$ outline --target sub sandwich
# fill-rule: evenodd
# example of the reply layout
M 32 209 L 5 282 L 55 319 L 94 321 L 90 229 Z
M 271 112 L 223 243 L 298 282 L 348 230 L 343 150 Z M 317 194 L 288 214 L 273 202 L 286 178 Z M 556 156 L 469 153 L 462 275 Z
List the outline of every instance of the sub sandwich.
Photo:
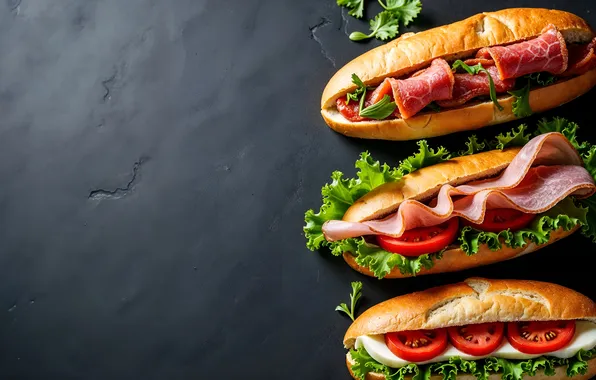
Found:
M 461 283 L 446 285 L 397 297 L 373 306 L 356 319 L 346 332 L 343 342 L 347 350 L 346 363 L 353 378 L 361 380 L 444 380 L 448 379 L 489 380 L 520 380 L 524 378 L 561 380 L 569 377 L 574 380 L 589 379 L 596 375 L 596 305 L 591 299 L 573 290 L 552 283 L 518 280 L 491 280 L 480 278 L 470 278 Z
M 364 274 L 381 278 L 396 278 L 461 270 L 514 258 L 542 248 L 581 229 L 587 237 L 596 238 L 596 226 L 587 221 L 596 219 L 596 186 L 594 180 L 596 173 L 596 147 L 586 142 L 580 143 L 576 139 L 577 124 L 556 117 L 550 121 L 542 120 L 533 139 L 524 125 L 491 141 L 480 142 L 473 135 L 466 144 L 468 149 L 452 155 L 445 148 L 431 149 L 424 140 L 419 141 L 420 151 L 393 168 L 375 161 L 365 152 L 356 163 L 358 178 L 346 179 L 341 172 L 333 172 L 332 183 L 323 186 L 323 205 L 318 213 L 306 211 L 304 229 L 308 248 L 314 251 L 326 245 L 334 255 L 341 255 L 352 268 Z
M 596 84 L 596 39 L 593 31 L 583 19 L 568 12 L 535 8 L 515 8 L 479 14 L 459 22 L 417 33 L 406 33 L 396 40 L 367 52 L 347 64 L 334 75 L 324 89 L 321 101 L 321 113 L 327 124 L 336 131 L 352 137 L 393 140 L 407 140 L 431 137 L 501 123 L 556 107 L 585 93 Z

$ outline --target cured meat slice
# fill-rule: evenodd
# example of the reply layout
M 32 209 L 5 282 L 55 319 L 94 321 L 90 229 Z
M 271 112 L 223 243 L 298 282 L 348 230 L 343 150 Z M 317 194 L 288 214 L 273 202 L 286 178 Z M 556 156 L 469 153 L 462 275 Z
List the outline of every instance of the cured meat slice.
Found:
M 490 87 L 489 80 L 486 73 L 482 72 L 476 75 L 472 75 L 467 73 L 463 74 L 454 74 L 455 80 L 452 99 L 449 100 L 437 101 L 438 106 L 447 108 L 459 106 L 476 97 L 490 94 Z M 498 73 L 496 66 L 488 66 L 487 70 L 490 74 L 495 85 L 496 92 L 501 93 L 512 90 L 515 85 L 515 79 L 509 79 L 501 80 Z M 487 67 L 484 62 L 483 67 Z M 481 59 L 478 61 L 485 61 Z
M 562 73 L 567 69 L 568 63 L 568 53 L 565 41 L 560 32 L 554 26 L 549 25 L 538 38 L 506 46 L 497 46 L 480 49 L 477 54 L 477 58 L 493 59 L 499 71 L 501 79 L 517 78 L 527 74 L 545 71 L 557 75 Z
M 596 37 L 589 44 L 581 45 L 572 45 L 568 47 L 569 53 L 569 68 L 562 74 L 563 76 L 580 75 L 596 67 L 596 55 L 595 51 L 596 47 Z
M 401 80 L 390 78 L 389 80 L 392 86 L 394 98 L 402 118 L 406 119 L 413 116 L 433 101 L 451 99 L 454 82 L 454 77 L 450 67 L 446 61 L 442 59 L 435 59 L 427 69 L 415 74 L 409 78 Z
M 462 217 L 478 224 L 482 222 L 486 208 L 513 208 L 528 213 L 538 213 L 548 210 L 564 198 L 570 195 L 585 197 L 592 195 L 596 190 L 593 178 L 587 170 L 581 166 L 582 161 L 578 154 L 561 133 L 548 133 L 534 138 L 522 148 L 504 172 L 498 178 L 480 181 L 456 187 L 449 185 L 442 186 L 432 207 L 415 200 L 408 200 L 401 203 L 396 213 L 390 215 L 384 219 L 355 223 L 340 221 L 328 221 L 323 226 L 323 232 L 327 240 L 331 241 L 366 235 L 380 234 L 398 237 L 407 229 L 437 225 L 455 216 Z

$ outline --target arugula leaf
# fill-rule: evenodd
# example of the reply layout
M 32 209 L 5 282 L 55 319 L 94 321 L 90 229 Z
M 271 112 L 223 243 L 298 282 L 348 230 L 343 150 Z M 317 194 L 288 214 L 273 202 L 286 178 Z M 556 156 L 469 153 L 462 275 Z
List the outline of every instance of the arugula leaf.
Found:
M 477 138 L 476 135 L 471 135 L 473 136 L 468 137 L 468 141 L 464 144 L 467 146 L 467 149 L 458 152 L 459 156 L 462 156 L 475 154 L 482 151 L 487 147 L 488 143 L 485 142 L 479 143 Z
M 352 81 L 357 87 L 358 88 L 351 93 L 346 94 L 346 102 L 348 105 L 351 100 L 356 101 L 360 101 L 365 98 L 367 90 L 368 90 L 367 86 L 365 86 L 361 79 L 354 72 L 352 75 Z
M 435 112 L 439 112 L 441 111 L 441 107 L 436 103 L 435 102 L 431 102 L 425 107 Z
M 350 9 L 348 13 L 350 15 L 357 18 L 361 18 L 363 17 L 364 5 L 364 0 L 337 0 L 337 5 L 342 6 L 343 6 Z
M 345 303 L 341 303 L 340 305 L 335 308 L 335 311 L 343 312 L 350 317 L 353 322 L 355 318 L 355 307 L 362 295 L 362 283 L 358 281 L 354 281 L 356 282 L 351 282 L 352 292 L 350 295 L 350 306 L 349 310 Z
M 443 380 L 456 380 L 458 374 L 471 374 L 479 380 L 488 380 L 490 374 L 500 373 L 502 380 L 522 380 L 525 375 L 535 376 L 538 370 L 543 370 L 547 376 L 555 375 L 555 368 L 559 366 L 566 367 L 567 376 L 571 377 L 587 373 L 588 367 L 587 361 L 596 356 L 596 348 L 589 351 L 581 350 L 572 358 L 566 359 L 544 356 L 531 359 L 519 360 L 490 357 L 480 360 L 466 360 L 459 357 L 452 357 L 447 361 L 423 365 L 410 364 L 396 370 L 374 360 L 362 346 L 357 349 L 351 349 L 350 354 L 354 362 L 351 369 L 357 379 L 364 380 L 369 372 L 373 372 L 385 375 L 387 380 L 403 380 L 409 375 L 413 375 L 411 380 L 429 380 L 432 374 L 442 375 Z
M 391 11 L 383 11 L 377 15 L 374 19 L 370 20 L 370 27 L 371 33 L 367 35 L 361 32 L 354 32 L 350 34 L 349 38 L 354 41 L 358 41 L 370 38 L 375 37 L 383 41 L 394 37 L 398 34 L 399 20 Z
M 413 155 L 408 157 L 401 162 L 399 166 L 399 172 L 403 175 L 411 173 L 421 168 L 439 163 L 447 160 L 451 158 L 451 155 L 447 149 L 441 146 L 435 151 L 435 149 L 429 148 L 428 144 L 426 140 L 420 140 L 416 143 L 419 147 L 419 151 Z
M 529 134 L 524 134 L 527 128 L 526 124 L 521 124 L 518 128 L 514 128 L 509 132 L 500 134 L 496 136 L 496 140 L 490 144 L 492 149 L 497 149 L 502 150 L 509 147 L 523 146 L 529 142 L 531 135 Z
M 540 72 L 536 73 L 532 73 L 524 76 L 523 78 L 529 79 L 530 83 L 542 86 L 547 86 L 554 83 L 555 82 L 557 78 L 553 75 L 547 72 Z
M 368 152 L 364 152 L 356 162 L 355 166 L 358 170 L 357 175 L 357 179 L 347 179 L 343 177 L 343 173 L 337 171 L 333 172 L 331 177 L 332 183 L 324 185 L 321 192 L 323 203 L 318 213 L 311 209 L 305 213 L 305 220 L 306 224 L 303 229 L 307 240 L 307 248 L 313 251 L 330 244 L 325 239 L 322 232 L 322 226 L 326 221 L 341 219 L 349 207 L 358 199 L 368 192 L 384 183 L 397 181 L 402 177 L 401 173 L 396 169 L 392 169 L 386 164 L 381 165 L 379 161 L 374 161 Z
M 530 85 L 530 81 L 526 86 L 520 89 L 512 91 L 507 92 L 515 98 L 512 106 L 512 110 L 515 116 L 518 118 L 526 117 L 532 115 L 533 113 L 529 103 Z
M 360 116 L 377 120 L 381 120 L 386 118 L 392 114 L 395 110 L 397 106 L 395 102 L 391 100 L 391 99 L 388 95 L 384 95 L 384 97 L 378 102 L 370 106 L 363 109 L 361 107 L 359 114 Z
M 420 12 L 422 7 L 420 0 L 387 0 L 384 4 L 382 0 L 378 0 L 379 3 L 385 10 L 390 11 L 397 15 L 397 17 L 401 19 L 404 25 L 406 26 L 416 18 Z
M 492 101 L 499 111 L 501 111 L 504 109 L 498 101 L 497 96 L 495 85 L 491 75 L 482 65 L 480 62 L 476 65 L 470 66 L 466 64 L 461 60 L 456 60 L 452 66 L 452 70 L 456 72 L 460 67 L 464 70 L 469 74 L 476 75 L 482 72 L 486 74 L 488 78 L 489 82 L 489 89 L 490 97 Z

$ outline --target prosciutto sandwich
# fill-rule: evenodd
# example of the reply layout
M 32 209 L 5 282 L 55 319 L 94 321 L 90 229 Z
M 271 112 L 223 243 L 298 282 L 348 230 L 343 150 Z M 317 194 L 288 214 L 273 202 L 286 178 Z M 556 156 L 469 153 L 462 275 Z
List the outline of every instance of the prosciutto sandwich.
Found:
M 459 22 L 418 33 L 408 33 L 385 45 L 376 48 L 349 62 L 332 77 L 323 92 L 321 103 L 321 113 L 327 124 L 336 131 L 349 136 L 372 139 L 407 140 L 431 137 L 501 123 L 556 107 L 585 93 L 596 84 L 596 39 L 593 32 L 583 19 L 567 12 L 534 8 L 516 8 L 479 14 Z
M 482 380 L 561 379 L 587 380 L 596 375 L 596 305 L 591 299 L 570 289 L 550 283 L 518 280 L 491 280 L 480 278 L 470 278 L 461 283 L 447 285 L 397 297 L 373 306 L 356 319 L 346 332 L 343 343 L 348 350 L 346 361 L 350 374 L 358 380 L 449 380 L 453 379 Z
M 557 118 L 551 121 L 541 120 L 535 137 L 531 138 L 524 125 L 509 133 L 500 135 L 492 142 L 479 142 L 474 136 L 469 139 L 466 150 L 452 155 L 445 148 L 431 149 L 424 140 L 419 142 L 420 151 L 393 168 L 375 161 L 365 152 L 355 166 L 359 169 L 356 179 L 346 179 L 337 171 L 332 176 L 333 182 L 323 188 L 323 205 L 318 213 L 307 210 L 305 231 L 307 247 L 313 250 L 326 246 L 336 255 L 341 255 L 353 269 L 370 276 L 396 278 L 461 270 L 514 258 L 532 252 L 567 236 L 581 228 L 586 236 L 596 237 L 596 229 L 587 222 L 596 218 L 596 211 L 590 208 L 595 205 L 596 146 L 576 142 L 577 125 Z

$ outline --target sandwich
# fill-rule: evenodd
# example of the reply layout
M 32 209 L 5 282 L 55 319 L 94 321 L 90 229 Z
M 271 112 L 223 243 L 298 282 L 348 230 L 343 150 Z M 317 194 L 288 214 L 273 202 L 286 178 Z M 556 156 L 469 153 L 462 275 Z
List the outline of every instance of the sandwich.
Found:
M 418 142 L 419 152 L 405 159 L 394 168 L 373 160 L 366 151 L 356 163 L 358 171 L 355 179 L 344 178 L 342 172 L 333 172 L 331 183 L 322 187 L 323 204 L 317 214 L 311 209 L 306 212 L 304 231 L 308 248 L 314 251 L 326 246 L 335 255 L 341 255 L 352 268 L 363 274 L 380 278 L 398 278 L 461 270 L 514 258 L 535 251 L 570 235 L 580 229 L 589 238 L 596 239 L 596 184 L 596 146 L 576 140 L 577 124 L 558 118 L 540 121 L 533 138 L 524 124 L 490 141 L 479 141 L 474 135 L 469 138 L 465 150 L 452 154 L 443 147 L 433 149 L 423 140 Z
M 446 379 L 517 380 L 524 378 L 560 380 L 567 378 L 574 380 L 589 379 L 596 375 L 596 304 L 589 298 L 571 289 L 545 282 L 517 280 L 491 280 L 480 278 L 470 278 L 461 283 L 446 285 L 397 297 L 373 306 L 356 319 L 346 332 L 343 342 L 347 350 L 346 363 L 353 378 L 361 380 L 442 380 Z
M 458 22 L 417 33 L 407 33 L 387 44 L 376 48 L 354 59 L 339 70 L 326 85 L 321 98 L 321 113 L 327 124 L 336 131 L 349 136 L 369 139 L 408 140 L 432 137 L 501 123 L 556 107 L 585 93 L 596 84 L 596 39 L 594 33 L 582 18 L 564 11 L 533 8 L 515 8 L 479 14 Z

